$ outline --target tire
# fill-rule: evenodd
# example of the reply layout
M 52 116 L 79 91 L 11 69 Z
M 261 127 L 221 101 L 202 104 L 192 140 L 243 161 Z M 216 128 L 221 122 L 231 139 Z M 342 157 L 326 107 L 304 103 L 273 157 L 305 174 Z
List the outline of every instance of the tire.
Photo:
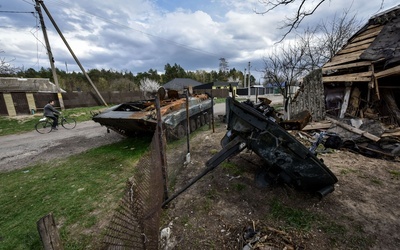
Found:
M 200 122 L 201 126 L 207 125 L 206 124 L 206 118 L 204 113 L 200 114 Z
M 197 128 L 201 128 L 203 124 L 202 125 L 201 118 L 201 114 L 199 115 L 195 118 L 196 120 L 196 126 Z
M 75 119 L 71 118 L 62 118 L 61 124 L 63 128 L 64 127 L 66 129 L 72 129 L 76 127 L 76 123 Z
M 192 117 L 191 119 L 190 117 L 190 133 L 193 133 L 197 128 L 197 119 Z
M 35 126 L 36 131 L 41 134 L 45 134 L 51 132 L 52 130 L 52 122 L 46 121 L 39 121 Z

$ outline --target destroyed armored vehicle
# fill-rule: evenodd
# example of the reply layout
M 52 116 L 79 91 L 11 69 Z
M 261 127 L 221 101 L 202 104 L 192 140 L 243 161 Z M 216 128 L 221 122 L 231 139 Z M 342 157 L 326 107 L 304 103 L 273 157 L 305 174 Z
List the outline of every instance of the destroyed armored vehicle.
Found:
M 166 131 L 167 140 L 171 140 L 183 138 L 187 133 L 187 127 L 189 127 L 191 133 L 208 122 L 212 107 L 212 102 L 210 97 L 204 94 L 185 97 L 176 95 L 176 98 L 160 99 L 160 107 L 161 119 Z M 133 137 L 143 133 L 154 134 L 157 124 L 156 106 L 155 99 L 149 99 L 122 103 L 114 106 L 100 113 L 93 115 L 92 120 L 108 128 L 128 137 Z M 187 126 L 187 118 L 189 118 L 189 126 Z M 187 109 L 189 112 L 189 117 L 187 117 Z
M 222 149 L 205 163 L 206 167 L 199 175 L 195 177 L 184 187 L 175 194 L 162 203 L 164 207 L 188 188 L 214 169 L 225 160 L 238 154 L 245 149 L 251 150 L 263 160 L 264 164 L 261 171 L 256 175 L 256 181 L 259 186 L 270 187 L 279 183 L 284 183 L 294 188 L 315 194 L 322 198 L 334 191 L 334 185 L 338 180 L 326 165 L 318 158 L 313 150 L 307 148 L 285 130 L 276 119 L 276 117 L 273 107 L 270 107 L 267 102 L 255 103 L 247 101 L 241 103 L 231 97 L 227 97 L 226 102 L 226 110 L 227 132 L 221 141 Z
M 263 104 L 251 105 L 251 103 L 241 103 L 231 98 L 227 98 L 227 132 L 221 143 L 224 149 L 236 145 L 240 151 L 246 148 L 251 150 L 256 154 L 262 158 L 265 163 L 264 173 L 260 175 L 264 183 L 268 184 L 278 181 L 283 182 L 298 189 L 315 192 L 322 197 L 330 193 L 334 190 L 334 184 L 338 181 L 336 177 L 322 161 L 316 157 L 315 152 L 307 148 L 291 135 L 281 126 L 277 123 L 274 117 L 270 115 L 273 108 Z

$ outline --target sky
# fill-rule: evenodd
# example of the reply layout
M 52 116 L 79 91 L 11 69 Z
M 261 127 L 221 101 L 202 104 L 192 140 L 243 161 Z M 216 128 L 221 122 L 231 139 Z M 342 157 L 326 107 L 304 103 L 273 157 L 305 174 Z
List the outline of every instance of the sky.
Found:
M 79 0 L 42 0 L 50 13 L 66 40 L 85 70 L 96 69 L 114 70 L 121 72 L 130 71 L 135 75 L 139 72 L 146 72 L 150 69 L 163 73 L 165 64 L 177 64 L 187 71 L 204 70 L 208 72 L 212 70 L 219 71 L 220 58 L 225 58 L 229 68 L 244 71 L 250 62 L 250 71 L 257 81 L 261 79 L 264 66 L 263 60 L 282 37 L 286 30 L 280 29 L 282 23 L 296 11 L 295 5 L 278 8 L 264 15 L 255 13 L 265 11 L 265 0 L 249 0 L 245 1 L 229 0 L 114 0 L 110 1 L 98 0 L 83 1 Z M 40 22 L 36 12 L 34 0 L 0 0 L 0 58 L 14 67 L 39 70 L 50 66 Z M 365 24 L 372 15 L 398 5 L 398 0 L 326 0 L 313 15 L 305 19 L 303 27 L 312 26 L 324 21 L 328 22 L 348 8 L 355 15 L 361 24 Z M 45 25 L 56 67 L 67 72 L 80 71 L 79 67 L 65 45 L 43 9 L 42 9 Z M 308 0 L 309 4 L 317 0 Z M 286 39 L 292 39 L 290 34 Z

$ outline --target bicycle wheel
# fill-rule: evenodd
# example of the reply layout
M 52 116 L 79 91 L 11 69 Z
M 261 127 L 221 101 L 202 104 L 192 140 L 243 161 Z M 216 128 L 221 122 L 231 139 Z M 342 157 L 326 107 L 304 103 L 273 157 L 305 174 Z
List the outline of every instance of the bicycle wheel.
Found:
M 76 127 L 76 123 L 75 119 L 66 117 L 63 117 L 61 121 L 61 125 L 66 129 L 72 129 Z
M 48 133 L 52 131 L 52 123 L 48 121 L 39 121 L 35 126 L 36 131 L 39 133 L 43 134 Z

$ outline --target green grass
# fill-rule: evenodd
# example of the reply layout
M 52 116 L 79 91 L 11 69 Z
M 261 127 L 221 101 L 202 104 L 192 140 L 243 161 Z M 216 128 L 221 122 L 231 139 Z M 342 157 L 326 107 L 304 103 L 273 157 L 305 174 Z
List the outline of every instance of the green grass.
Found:
M 34 127 L 40 118 L 42 118 L 42 114 L 38 113 L 34 115 L 24 116 L 10 117 L 0 116 L 0 136 L 20 133 L 27 132 L 31 131 L 35 129 Z M 64 116 L 69 116 L 73 118 L 78 122 L 86 121 L 92 118 L 91 112 L 95 112 L 105 108 L 104 106 L 97 106 L 95 107 L 75 108 L 62 111 Z
M 389 170 L 389 173 L 393 176 L 391 177 L 398 180 L 400 176 L 400 172 L 395 170 Z
M 215 98 L 213 102 L 216 104 L 219 103 L 225 103 L 226 102 L 226 98 L 216 98 L 216 100 Z
M 126 180 L 134 174 L 136 163 L 143 153 L 147 151 L 151 138 L 144 138 L 140 139 L 126 139 L 121 142 L 93 149 L 81 154 L 69 157 L 63 160 L 57 160 L 55 164 L 46 163 L 34 165 L 24 169 L 0 174 L 0 249 L 42 249 L 40 239 L 36 226 L 36 222 L 45 215 L 52 212 L 57 224 L 61 225 L 60 234 L 65 249 L 97 249 L 101 240 L 100 233 L 95 230 L 103 223 L 109 219 L 119 200 L 122 196 Z
M 221 163 L 221 167 L 226 170 L 227 170 L 229 174 L 235 176 L 239 176 L 243 174 L 244 172 L 244 170 L 235 164 L 231 162 L 225 161 Z
M 305 210 L 289 207 L 284 205 L 278 200 L 274 199 L 271 203 L 271 210 L 270 215 L 275 219 L 284 221 L 288 226 L 297 229 L 308 231 L 311 227 L 311 225 L 317 221 L 317 216 L 314 214 Z

